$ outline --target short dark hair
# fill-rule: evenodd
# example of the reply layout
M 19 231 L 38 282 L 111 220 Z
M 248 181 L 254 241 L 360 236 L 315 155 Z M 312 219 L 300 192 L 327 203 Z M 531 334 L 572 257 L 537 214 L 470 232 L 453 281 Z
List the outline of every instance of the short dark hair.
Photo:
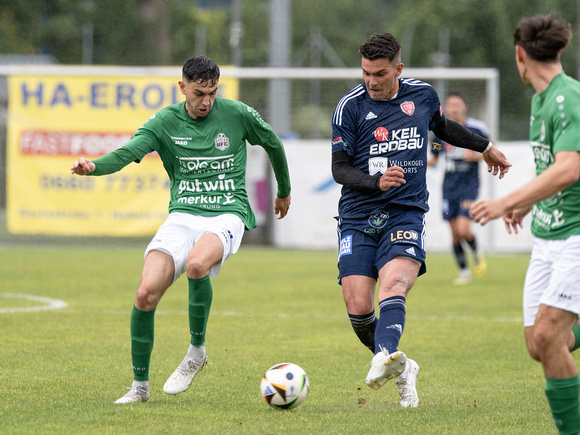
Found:
M 385 33 L 372 36 L 359 48 L 359 52 L 362 57 L 371 61 L 382 58 L 387 58 L 391 62 L 395 59 L 400 57 L 401 47 L 396 38 L 391 33 Z
M 530 58 L 537 61 L 549 62 L 558 60 L 560 51 L 568 45 L 571 39 L 572 35 L 571 25 L 567 22 L 552 14 L 546 15 L 536 15 L 531 17 L 525 18 L 520 21 L 514 34 L 514 45 L 521 46 Z
M 196 82 L 200 83 L 208 81 L 213 85 L 219 81 L 220 75 L 220 70 L 217 64 L 210 59 L 204 56 L 193 56 L 187 60 L 183 66 L 182 73 L 183 78 L 191 82 Z

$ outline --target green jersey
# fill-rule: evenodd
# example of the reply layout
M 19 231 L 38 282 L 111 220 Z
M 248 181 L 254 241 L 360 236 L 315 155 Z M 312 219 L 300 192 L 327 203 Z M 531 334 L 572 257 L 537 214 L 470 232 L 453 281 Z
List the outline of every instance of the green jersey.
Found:
M 554 163 L 556 153 L 560 151 L 580 151 L 580 83 L 565 74 L 561 73 L 553 79 L 546 90 L 540 94 L 535 94 L 532 100 L 530 130 L 530 139 L 536 166 L 536 175 L 540 174 Z M 533 206 L 533 220 L 531 226 L 532 235 L 545 239 L 562 239 L 574 235 L 580 234 L 580 180 L 550 198 L 537 203 Z
M 282 142 L 255 110 L 240 102 L 216 98 L 211 111 L 205 117 L 193 119 L 187 114 L 184 103 L 171 105 L 154 114 L 123 147 L 95 160 L 96 170 L 89 175 L 106 175 L 117 171 L 133 161 L 139 162 L 146 154 L 154 151 L 158 153 L 170 180 L 170 193 L 169 212 L 182 212 L 204 216 L 212 216 L 230 213 L 239 216 L 247 228 L 256 227 L 256 220 L 248 200 L 245 184 L 246 162 L 247 158 L 246 141 L 253 145 L 260 145 L 265 149 L 272 164 L 278 185 L 277 197 L 284 198 L 290 194 L 290 183 L 286 157 Z

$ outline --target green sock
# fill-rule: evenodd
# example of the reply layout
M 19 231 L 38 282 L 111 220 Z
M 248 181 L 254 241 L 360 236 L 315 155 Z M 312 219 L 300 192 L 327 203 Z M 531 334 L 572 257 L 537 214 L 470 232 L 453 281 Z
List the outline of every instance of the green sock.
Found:
M 134 380 L 139 381 L 149 381 L 149 369 L 154 340 L 154 320 L 155 310 L 149 311 L 142 311 L 134 306 L 132 311 L 130 327 L 131 335 L 131 348 L 134 376 Z
M 206 328 L 213 296 L 213 292 L 209 274 L 204 277 L 197 279 L 188 277 L 189 287 L 189 319 L 191 338 L 190 344 L 198 347 L 205 345 L 205 338 Z
M 574 377 L 562 379 L 546 379 L 546 387 L 545 391 L 554 420 L 555 424 L 559 431 L 559 435 L 570 434 L 580 434 L 580 375 Z
M 574 325 L 572 329 L 573 334 L 574 332 L 575 340 L 575 344 L 572 350 L 570 351 L 573 351 L 579 348 L 580 348 L 580 326 L 578 325 Z

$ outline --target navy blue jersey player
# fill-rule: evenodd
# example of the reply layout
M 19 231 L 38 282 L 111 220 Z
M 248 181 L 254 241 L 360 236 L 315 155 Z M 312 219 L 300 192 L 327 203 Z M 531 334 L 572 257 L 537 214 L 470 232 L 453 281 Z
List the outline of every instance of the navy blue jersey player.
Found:
M 339 209 L 339 279 L 350 320 L 359 340 L 375 354 L 366 381 L 369 388 L 378 389 L 389 379 L 396 378 L 402 407 L 417 407 L 419 400 L 415 389 L 419 365 L 397 349 L 404 328 L 407 295 L 419 275 L 425 272 L 424 220 L 428 207 L 428 193 L 426 187 L 427 150 L 429 146 L 428 131 L 432 130 L 442 139 L 458 146 L 483 152 L 489 171 L 502 178 L 511 165 L 502 153 L 488 141 L 454 122 L 447 120 L 443 114 L 437 94 L 430 85 L 416 80 L 399 78 L 403 69 L 399 42 L 389 33 L 374 36 L 360 47 L 361 61 L 364 83 L 345 95 L 338 104 L 333 117 L 332 168 L 333 177 L 342 187 Z M 377 279 L 380 316 L 376 318 L 374 309 L 375 291 Z
M 471 229 L 472 218 L 469 212 L 470 205 L 478 198 L 479 184 L 479 162 L 482 158 L 481 154 L 471 150 L 455 147 L 448 143 L 435 138 L 434 142 L 443 146 L 433 148 L 432 156 L 429 160 L 428 166 L 435 165 L 442 154 L 445 158 L 445 174 L 443 184 L 443 200 L 442 207 L 443 219 L 449 223 L 451 232 L 453 252 L 459 269 L 459 276 L 454 280 L 454 284 L 459 285 L 468 284 L 471 280 L 471 271 L 468 266 L 464 246 L 468 246 L 474 255 L 475 263 L 474 272 L 477 277 L 483 276 L 487 268 L 484 254 Z M 482 121 L 467 116 L 467 105 L 461 94 L 454 92 L 450 92 L 445 99 L 444 112 L 446 117 L 463 125 L 471 131 L 489 140 L 488 126 Z

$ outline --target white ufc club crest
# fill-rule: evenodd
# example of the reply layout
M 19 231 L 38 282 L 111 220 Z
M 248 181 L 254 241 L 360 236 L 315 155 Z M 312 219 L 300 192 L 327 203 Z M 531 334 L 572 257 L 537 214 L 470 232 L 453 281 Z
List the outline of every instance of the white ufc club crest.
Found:
M 218 150 L 223 151 L 229 147 L 229 138 L 223 133 L 219 133 L 216 139 L 215 140 L 215 146 Z
M 414 103 L 411 101 L 405 101 L 407 102 L 403 102 L 400 106 L 403 112 L 408 115 L 413 115 L 415 108 Z

